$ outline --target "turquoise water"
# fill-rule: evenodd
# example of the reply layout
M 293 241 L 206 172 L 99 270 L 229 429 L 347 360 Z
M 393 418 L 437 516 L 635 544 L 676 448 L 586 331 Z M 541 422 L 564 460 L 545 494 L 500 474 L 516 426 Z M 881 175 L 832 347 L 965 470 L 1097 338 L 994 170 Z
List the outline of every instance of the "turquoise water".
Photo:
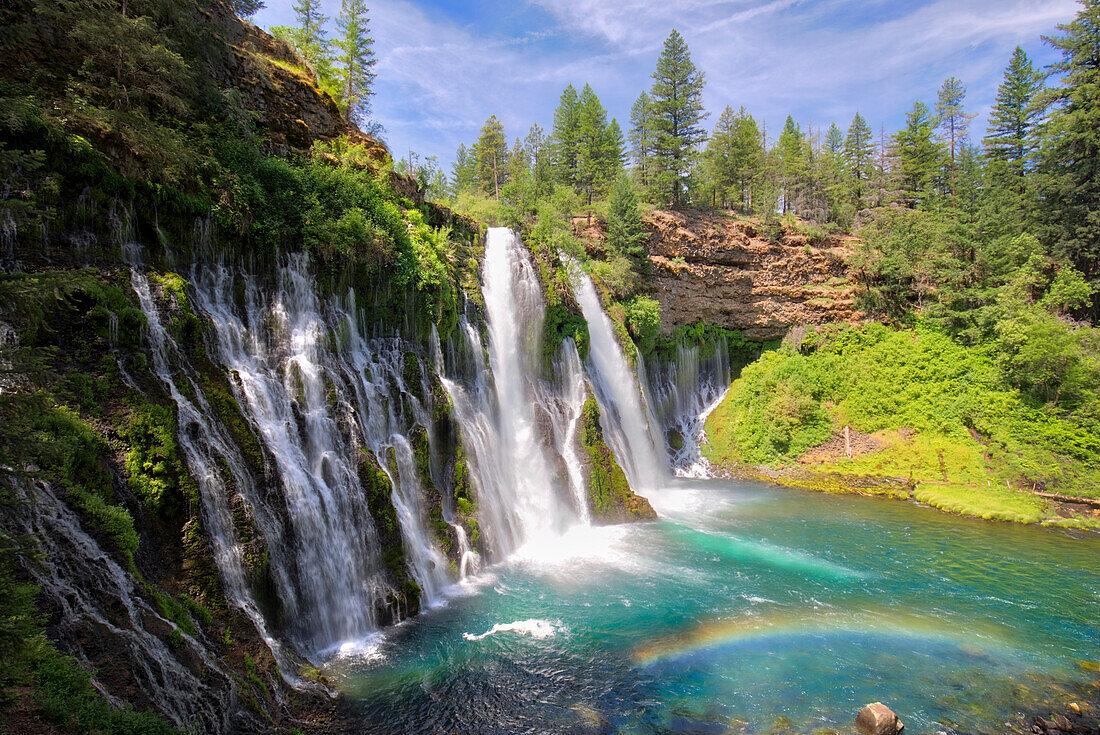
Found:
M 898 712 L 911 734 L 944 729 L 999 732 L 1007 717 L 1053 682 L 1070 683 L 1083 677 L 1079 661 L 1100 661 L 1100 537 L 963 519 L 900 502 L 800 492 L 748 483 L 684 482 L 664 490 L 654 503 L 663 519 L 655 523 L 578 531 L 527 550 L 454 595 L 447 604 L 396 627 L 372 650 L 338 659 L 327 667 L 372 732 L 413 733 L 605 732 L 610 733 L 710 733 L 829 728 L 848 729 L 862 704 L 880 699 Z

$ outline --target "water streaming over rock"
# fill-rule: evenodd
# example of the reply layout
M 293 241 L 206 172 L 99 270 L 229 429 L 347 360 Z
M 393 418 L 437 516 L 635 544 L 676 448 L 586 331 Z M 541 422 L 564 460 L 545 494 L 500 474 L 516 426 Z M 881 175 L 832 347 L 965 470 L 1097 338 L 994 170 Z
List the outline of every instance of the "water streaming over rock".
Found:
M 636 365 L 640 375 L 636 376 L 626 360 L 591 280 L 575 261 L 565 256 L 575 295 L 589 328 L 589 352 L 587 360 L 587 371 L 601 410 L 601 426 L 634 491 L 644 495 L 656 491 L 668 475 L 668 460 L 659 425 L 650 412 L 641 386 L 645 386 L 644 367 L 641 355 L 636 353 Z
M 135 581 L 83 528 L 79 519 L 58 496 L 48 483 L 5 477 L 12 502 L 2 512 L 7 515 L 4 526 L 36 543 L 38 555 L 26 568 L 40 589 L 40 596 L 52 611 L 51 636 L 74 645 L 68 646 L 91 669 L 94 663 L 85 657 L 84 650 L 110 656 L 114 667 L 132 678 L 144 696 L 179 727 L 203 732 L 222 732 L 231 729 L 233 707 L 229 676 L 209 653 L 203 641 L 180 631 L 178 651 L 172 651 L 162 637 L 176 627 L 140 596 Z M 93 679 L 93 684 L 118 707 L 122 705 Z M 104 676 L 116 676 L 114 672 L 104 671 Z M 194 671 L 182 661 L 190 661 Z
M 726 339 L 723 337 L 702 345 L 677 344 L 675 356 L 671 359 L 653 361 L 649 367 L 648 384 L 651 406 L 665 432 L 664 440 L 669 454 L 670 466 L 678 476 L 697 478 L 708 477 L 709 464 L 702 454 L 702 447 L 706 440 L 704 425 L 706 418 L 722 400 L 730 386 L 730 367 Z

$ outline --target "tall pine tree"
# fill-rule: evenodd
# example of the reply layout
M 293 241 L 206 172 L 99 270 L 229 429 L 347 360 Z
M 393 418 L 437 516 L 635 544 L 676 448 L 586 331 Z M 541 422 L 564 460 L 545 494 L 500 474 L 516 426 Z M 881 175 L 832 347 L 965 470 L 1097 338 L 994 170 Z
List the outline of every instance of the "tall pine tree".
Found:
M 337 60 L 340 65 L 340 77 L 343 99 L 346 109 L 346 118 L 362 126 L 366 125 L 371 113 L 370 97 L 374 94 L 373 85 L 376 75 L 374 71 L 376 60 L 373 48 L 373 39 L 370 35 L 368 12 L 363 0 L 342 0 L 341 12 L 337 20 L 337 27 L 340 35 L 335 43 L 339 50 Z
M 868 182 L 874 172 L 874 132 L 858 111 L 850 124 L 844 144 L 844 152 L 845 168 L 852 182 L 854 200 L 857 209 L 863 208 L 865 200 L 869 193 Z
M 950 166 L 951 194 L 955 195 L 957 160 L 963 144 L 966 140 L 969 123 L 975 115 L 965 113 L 963 105 L 965 100 L 966 88 L 961 81 L 952 76 L 945 80 L 938 93 L 936 113 L 943 140 L 948 147 Z
M 632 105 L 630 116 L 630 130 L 629 139 L 634 167 L 634 174 L 643 191 L 648 190 L 654 176 L 654 159 L 656 148 L 656 131 L 654 127 L 654 121 L 652 100 L 644 90 Z
M 700 122 L 707 116 L 701 99 L 706 77 L 693 63 L 685 39 L 674 29 L 666 40 L 652 77 L 654 81 L 651 91 L 656 146 L 655 157 L 656 169 L 655 184 L 663 194 L 663 200 L 675 207 L 680 206 L 686 179 L 698 155 L 697 146 L 706 140 L 707 134 Z
M 1054 103 L 1044 130 L 1046 141 L 1041 154 L 1040 183 L 1043 206 L 1040 211 L 1049 229 L 1048 236 L 1055 251 L 1072 262 L 1094 286 L 1100 286 L 1100 136 L 1100 0 L 1081 0 L 1082 8 L 1073 22 L 1058 26 L 1062 34 L 1044 39 L 1062 54 L 1061 60 L 1051 65 L 1050 72 L 1061 75 L 1062 85 L 1051 91 Z M 1100 289 L 1092 296 L 1091 319 L 1100 319 Z
M 1034 132 L 1042 114 L 1042 109 L 1036 102 L 1036 97 L 1044 86 L 1042 73 L 1034 68 L 1030 59 L 1021 47 L 1017 46 L 1009 64 L 1004 73 L 1004 79 L 999 87 L 990 116 L 986 135 L 983 141 L 991 159 L 1004 162 L 1009 172 L 1018 178 L 1023 178 L 1034 147 Z
M 915 207 L 926 202 L 933 189 L 933 185 L 943 157 L 943 148 L 935 139 L 936 120 L 925 103 L 917 101 L 906 117 L 906 127 L 896 133 L 894 137 L 894 154 L 897 159 L 897 181 L 909 206 Z
M 473 147 L 474 169 L 478 187 L 482 193 L 499 199 L 501 189 L 508 180 L 508 146 L 503 125 L 494 114 L 482 126 L 478 140 Z
M 560 97 L 558 106 L 555 110 L 551 134 L 551 147 L 554 178 L 556 182 L 574 188 L 577 183 L 578 146 L 580 103 L 578 94 L 571 83 L 563 91 Z

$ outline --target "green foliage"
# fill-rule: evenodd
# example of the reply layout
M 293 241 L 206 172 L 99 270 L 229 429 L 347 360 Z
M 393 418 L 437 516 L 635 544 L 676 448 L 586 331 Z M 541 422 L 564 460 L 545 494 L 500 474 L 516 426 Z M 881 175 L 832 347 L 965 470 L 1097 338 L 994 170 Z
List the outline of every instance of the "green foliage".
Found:
M 373 49 L 374 38 L 370 38 L 368 10 L 363 0 L 342 0 L 340 13 L 337 19 L 338 36 L 334 44 L 339 51 L 336 61 L 340 68 L 337 72 L 346 119 L 367 128 L 371 110 L 370 98 L 374 93 L 375 67 L 377 62 Z
M 645 229 L 632 185 L 626 175 L 620 175 L 615 183 L 608 209 L 606 246 L 610 249 L 633 259 L 638 269 L 644 272 L 648 271 L 648 254 L 645 246 L 648 239 L 648 234 Z
M 595 398 L 589 396 L 582 407 L 582 443 L 590 459 L 591 467 L 588 483 L 590 504 L 593 515 L 598 518 L 605 516 L 616 509 L 624 506 L 633 495 L 622 469 L 605 443 L 600 425 L 600 411 Z
M 643 355 L 647 355 L 653 352 L 661 328 L 660 309 L 660 304 L 655 300 L 647 296 L 641 295 L 635 297 L 625 305 L 626 325 L 634 342 Z
M 174 516 L 184 510 L 188 501 L 198 500 L 198 491 L 191 478 L 176 439 L 177 423 L 172 409 L 154 404 L 144 404 L 135 409 L 121 434 L 130 446 L 125 462 L 130 487 L 152 513 L 168 517 Z
M 962 469 L 950 473 L 955 480 L 973 484 L 990 475 L 994 482 L 1059 487 L 1065 492 L 1095 495 L 1100 472 L 1100 436 L 1093 414 L 1080 410 L 1075 414 L 1052 404 L 1042 408 L 1005 383 L 1001 372 L 984 347 L 968 347 L 935 330 L 900 331 L 870 324 L 864 328 L 814 334 L 802 344 L 803 353 L 787 348 L 765 354 L 760 360 L 744 369 L 723 405 L 707 424 L 716 455 L 755 464 L 781 462 L 825 441 L 843 424 L 867 433 L 906 429 L 930 440 L 938 436 L 948 443 L 935 451 L 958 446 L 975 448 L 976 456 L 989 455 L 989 467 L 973 475 Z M 919 475 L 937 464 L 923 456 L 909 470 Z M 1058 370 L 1065 366 L 1040 364 L 1034 370 Z

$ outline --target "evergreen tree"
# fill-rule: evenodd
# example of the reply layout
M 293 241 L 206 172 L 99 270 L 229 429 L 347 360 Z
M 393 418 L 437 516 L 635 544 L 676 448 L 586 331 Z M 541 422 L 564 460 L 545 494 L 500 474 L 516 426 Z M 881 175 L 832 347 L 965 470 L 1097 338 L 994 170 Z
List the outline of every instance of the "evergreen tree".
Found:
M 452 187 L 456 195 L 474 191 L 477 187 L 477 177 L 475 160 L 471 152 L 464 143 L 460 145 L 455 154 L 455 160 L 452 166 Z
M 632 105 L 630 116 L 631 126 L 629 140 L 631 147 L 631 155 L 634 165 L 634 174 L 643 190 L 648 190 L 653 180 L 654 157 L 656 148 L 656 132 L 654 125 L 652 100 L 644 90 Z
M 955 183 L 958 154 L 962 144 L 966 139 L 969 122 L 975 116 L 966 114 L 963 107 L 967 88 L 958 79 L 952 76 L 945 80 L 938 93 L 936 112 L 939 127 L 950 155 L 951 193 L 955 195 Z
M 620 173 L 615 182 L 610 199 L 607 220 L 607 236 L 606 243 L 608 248 L 630 257 L 644 272 L 648 270 L 648 262 L 645 244 L 648 237 L 638 206 L 636 195 L 628 177 L 624 173 Z
M 575 181 L 578 191 L 586 195 L 589 205 L 592 201 L 594 193 L 605 190 L 610 183 L 612 175 L 617 174 L 620 154 L 616 149 L 607 120 L 606 111 L 592 88 L 587 83 L 582 90 L 578 102 L 576 137 L 576 166 Z
M 524 141 L 524 147 L 527 151 L 531 162 L 532 174 L 532 194 L 536 200 L 549 196 L 553 188 L 553 174 L 549 141 L 543 129 L 537 124 L 533 124 Z
M 241 18 L 249 18 L 254 15 L 260 10 L 267 6 L 262 0 L 232 0 L 231 4 L 234 12 Z
M 376 62 L 372 39 L 369 34 L 369 21 L 366 7 L 363 0 L 342 0 L 341 12 L 337 20 L 337 26 L 341 37 L 335 42 L 340 51 L 337 60 L 340 65 L 340 78 L 346 118 L 360 125 L 366 124 L 370 116 L 370 98 L 373 94 L 373 83 L 376 76 L 374 69 Z
M 868 193 L 868 181 L 873 174 L 874 160 L 874 151 L 873 132 L 861 114 L 857 112 L 850 124 L 844 144 L 845 168 L 853 183 L 853 193 L 857 209 L 863 208 L 865 199 Z
M 776 150 L 780 165 L 780 179 L 783 190 L 783 213 L 792 211 L 801 192 L 803 181 L 808 171 L 808 164 L 803 133 L 789 114 L 776 145 Z
M 909 205 L 914 206 L 927 199 L 932 190 L 932 186 L 943 155 L 943 149 L 934 138 L 936 121 L 927 105 L 917 100 L 906 117 L 906 127 L 895 134 L 895 152 L 898 162 L 898 182 Z
M 823 146 L 825 151 L 840 160 L 842 161 L 844 145 L 844 135 L 840 128 L 835 123 L 831 123 L 826 133 Z
M 1082 8 L 1073 22 L 1058 26 L 1062 34 L 1044 39 L 1063 54 L 1061 60 L 1051 65 L 1050 72 L 1061 75 L 1062 85 L 1052 91 L 1053 104 L 1048 122 L 1044 127 L 1045 141 L 1042 152 L 1040 185 L 1043 204 L 1040 211 L 1049 229 L 1049 237 L 1056 252 L 1071 261 L 1093 285 L 1100 285 L 1100 139 L 1100 0 L 1082 0 Z M 1094 321 L 1100 318 L 1100 291 L 1093 295 L 1091 316 Z
M 991 158 L 1006 163 L 1010 172 L 1019 178 L 1023 177 L 1034 148 L 1034 132 L 1042 113 L 1041 107 L 1036 104 L 1036 97 L 1043 88 L 1043 78 L 1021 47 L 1017 46 L 998 89 L 995 102 L 991 112 L 986 136 L 983 141 Z
M 652 77 L 654 82 L 651 92 L 656 146 L 655 155 L 657 188 L 667 193 L 665 200 L 675 207 L 680 206 L 685 180 L 697 157 L 697 146 L 708 138 L 706 132 L 701 126 L 701 122 L 707 115 L 703 108 L 702 93 L 706 76 L 694 66 L 684 38 L 674 29 L 666 40 Z
M 329 20 L 321 11 L 321 0 L 296 0 L 292 7 L 297 21 L 297 26 L 302 32 L 302 38 L 303 42 L 300 48 L 304 58 L 312 63 L 327 52 L 327 43 L 325 25 Z
M 570 187 L 575 187 L 577 182 L 577 166 L 580 102 L 575 88 L 570 84 L 563 91 L 560 97 L 558 106 L 555 111 L 551 134 L 552 161 L 555 181 Z
M 496 116 L 492 115 L 482 126 L 478 139 L 473 148 L 473 163 L 478 189 L 484 194 L 500 198 L 500 190 L 507 181 L 508 165 L 508 147 L 503 125 Z

